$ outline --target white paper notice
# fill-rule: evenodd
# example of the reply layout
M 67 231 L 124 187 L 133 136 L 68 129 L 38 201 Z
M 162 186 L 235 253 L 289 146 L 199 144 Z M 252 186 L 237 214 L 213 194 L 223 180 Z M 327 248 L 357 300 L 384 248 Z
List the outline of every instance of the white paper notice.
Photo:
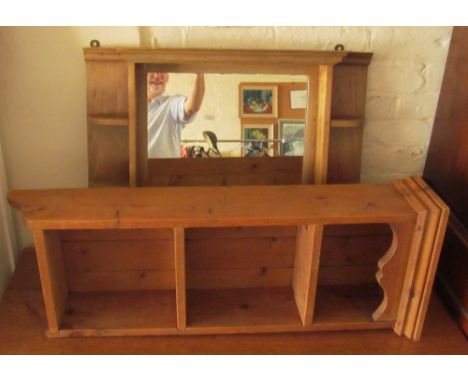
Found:
M 291 109 L 305 109 L 306 107 L 307 95 L 307 91 L 305 90 L 292 90 L 291 92 L 290 90 L 290 95 Z

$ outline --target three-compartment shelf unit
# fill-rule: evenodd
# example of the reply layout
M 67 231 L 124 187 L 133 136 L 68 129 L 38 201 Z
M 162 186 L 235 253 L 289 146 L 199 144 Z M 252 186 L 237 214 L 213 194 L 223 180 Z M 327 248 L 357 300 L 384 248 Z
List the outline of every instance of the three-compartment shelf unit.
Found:
M 48 322 L 48 333 L 51 337 L 282 332 L 391 328 L 398 334 L 416 340 L 420 337 L 448 215 L 448 208 L 421 179 L 412 177 L 386 185 L 302 185 L 272 186 L 116 188 L 12 191 L 8 196 L 10 203 L 19 209 L 33 232 Z M 334 251 L 336 245 L 345 250 Z

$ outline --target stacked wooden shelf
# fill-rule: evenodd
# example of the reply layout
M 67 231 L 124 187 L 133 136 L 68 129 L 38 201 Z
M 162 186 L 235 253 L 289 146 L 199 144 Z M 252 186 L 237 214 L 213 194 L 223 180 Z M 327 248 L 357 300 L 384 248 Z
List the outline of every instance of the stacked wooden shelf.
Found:
M 415 339 L 419 338 L 425 314 L 448 212 L 447 208 L 419 178 L 410 178 L 386 185 L 348 185 L 143 188 L 119 188 L 11 191 L 8 196 L 10 203 L 19 209 L 33 231 L 46 307 L 49 336 L 61 336 L 238 333 L 393 328 L 396 333 Z M 326 239 L 322 242 L 323 228 L 365 224 L 375 226 L 378 232 L 383 223 L 390 225 L 393 235 L 388 251 L 374 266 L 378 278 L 370 285 L 342 285 L 320 281 L 320 263 L 327 263 Z

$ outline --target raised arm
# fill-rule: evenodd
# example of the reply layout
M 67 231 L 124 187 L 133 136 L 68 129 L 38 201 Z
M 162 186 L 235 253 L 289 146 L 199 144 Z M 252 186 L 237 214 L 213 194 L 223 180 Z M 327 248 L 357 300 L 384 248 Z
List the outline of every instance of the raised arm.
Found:
M 204 75 L 203 73 L 197 73 L 189 94 L 185 102 L 184 106 L 184 110 L 186 118 L 189 118 L 199 110 L 201 106 L 205 90 L 205 86 Z

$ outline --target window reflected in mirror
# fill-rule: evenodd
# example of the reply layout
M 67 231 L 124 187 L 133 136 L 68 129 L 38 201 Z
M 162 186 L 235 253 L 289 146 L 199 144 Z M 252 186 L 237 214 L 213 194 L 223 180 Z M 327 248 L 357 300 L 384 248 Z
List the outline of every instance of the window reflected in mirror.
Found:
M 152 72 L 147 74 L 148 114 L 148 158 L 186 158 L 280 156 L 303 156 L 304 140 L 307 76 L 296 75 L 224 74 L 159 73 Z

